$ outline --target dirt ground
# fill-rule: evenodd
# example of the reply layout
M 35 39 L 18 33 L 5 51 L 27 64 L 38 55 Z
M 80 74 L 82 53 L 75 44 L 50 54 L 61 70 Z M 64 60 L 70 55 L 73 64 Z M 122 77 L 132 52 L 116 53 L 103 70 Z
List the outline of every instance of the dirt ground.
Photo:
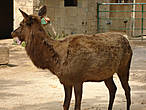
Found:
M 27 56 L 23 47 L 15 45 L 12 45 L 12 39 L 8 39 L 6 40 L 0 40 L 0 45 L 4 45 L 9 47 L 10 49 L 10 60 L 8 65 L 1 65 L 0 68 L 0 110 L 62 110 L 62 106 L 64 98 L 64 94 L 63 87 L 59 82 L 59 81 L 56 76 L 52 75 L 48 70 L 44 70 L 38 69 L 35 67 Z M 133 45 L 134 56 L 133 57 L 130 73 L 130 81 L 129 81 L 131 88 L 132 97 L 132 101 L 131 110 L 146 110 L 146 46 Z M 90 83 L 84 83 L 83 95 L 82 106 L 82 110 L 107 110 L 108 102 L 108 91 L 103 82 L 97 83 L 92 83 L 94 82 Z M 126 110 L 126 101 L 122 87 L 116 74 L 114 76 L 114 80 L 116 84 L 118 89 L 116 95 L 115 102 L 113 108 L 113 110 Z M 69 110 L 73 110 L 74 106 L 74 95 L 73 95 L 71 103 L 71 109 Z

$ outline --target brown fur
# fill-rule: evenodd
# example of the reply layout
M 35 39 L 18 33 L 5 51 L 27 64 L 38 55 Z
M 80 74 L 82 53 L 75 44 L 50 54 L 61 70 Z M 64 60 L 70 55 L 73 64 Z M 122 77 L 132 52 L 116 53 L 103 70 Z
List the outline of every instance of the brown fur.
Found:
M 20 27 L 15 31 L 12 34 L 13 37 L 18 37 L 21 41 L 25 41 L 27 43 L 26 47 L 26 51 L 28 55 L 34 64 L 39 68 L 48 69 L 59 78 L 60 81 L 64 86 L 65 93 L 64 110 L 68 110 L 70 104 L 72 87 L 74 87 L 75 93 L 75 110 L 80 110 L 82 95 L 82 87 L 83 82 L 92 81 L 98 82 L 99 81 L 104 81 L 106 86 L 109 90 L 110 98 L 108 110 L 112 110 L 112 107 L 115 96 L 116 91 L 116 87 L 113 81 L 113 73 L 117 73 L 119 77 L 123 87 L 125 91 L 127 102 L 127 110 L 130 110 L 131 99 L 130 98 L 130 88 L 128 82 L 129 78 L 129 74 L 130 64 L 132 56 L 132 51 L 128 41 L 121 33 L 114 32 L 102 33 L 94 35 L 78 35 L 68 36 L 62 40 L 53 40 L 46 34 L 41 25 L 39 17 L 31 15 L 28 15 L 22 11 L 21 11 L 24 18 L 22 22 Z

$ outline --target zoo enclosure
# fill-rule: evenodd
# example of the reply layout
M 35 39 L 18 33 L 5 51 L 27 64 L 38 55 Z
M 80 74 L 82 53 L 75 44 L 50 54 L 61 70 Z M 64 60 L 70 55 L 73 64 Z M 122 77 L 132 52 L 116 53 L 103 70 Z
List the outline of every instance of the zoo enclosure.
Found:
M 146 33 L 146 3 L 97 3 L 97 28 L 98 32 L 116 31 L 120 32 L 124 32 L 130 36 L 130 38 L 139 38 L 139 36 L 142 40 L 145 39 Z

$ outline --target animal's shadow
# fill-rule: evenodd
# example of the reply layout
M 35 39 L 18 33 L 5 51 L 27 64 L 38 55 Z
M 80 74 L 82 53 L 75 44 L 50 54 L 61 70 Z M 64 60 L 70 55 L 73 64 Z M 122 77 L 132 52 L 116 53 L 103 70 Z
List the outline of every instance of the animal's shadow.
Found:
M 26 104 L 22 105 L 21 105 L 17 107 L 15 107 L 10 109 L 0 108 L 0 110 L 60 110 L 64 109 L 62 107 L 63 101 L 51 101 L 53 102 L 44 103 L 25 105 Z M 107 110 L 108 106 L 107 102 L 105 101 L 107 100 L 101 100 L 100 96 L 99 98 L 98 96 L 95 100 L 95 98 L 91 99 L 83 99 L 82 104 L 82 110 Z M 122 107 L 120 102 L 119 104 L 116 103 L 113 108 L 116 110 L 121 110 L 123 109 L 123 105 Z M 74 110 L 74 100 L 72 100 L 70 106 L 70 110 Z M 52 99 L 47 99 L 50 100 Z

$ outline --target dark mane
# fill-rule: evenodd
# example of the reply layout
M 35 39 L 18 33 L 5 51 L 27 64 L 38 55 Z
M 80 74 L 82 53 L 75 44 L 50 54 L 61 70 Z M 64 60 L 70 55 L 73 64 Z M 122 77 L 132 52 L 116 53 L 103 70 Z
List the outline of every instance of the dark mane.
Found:
M 51 39 L 51 38 L 48 37 L 41 25 L 40 27 L 36 27 L 39 29 L 33 28 L 32 29 L 30 33 L 29 38 L 26 42 L 27 42 L 26 49 L 26 51 L 28 55 L 32 60 L 33 64 L 39 68 L 46 69 L 52 68 L 56 65 L 60 63 L 60 59 L 58 54 L 59 53 L 55 52 L 53 45 L 53 43 Z M 52 43 L 49 43 L 49 41 L 50 39 Z M 54 73 L 54 72 L 53 68 L 51 71 Z M 49 63 L 52 62 L 51 64 Z M 39 58 L 39 62 L 38 60 Z M 36 31 L 37 30 L 39 31 Z

